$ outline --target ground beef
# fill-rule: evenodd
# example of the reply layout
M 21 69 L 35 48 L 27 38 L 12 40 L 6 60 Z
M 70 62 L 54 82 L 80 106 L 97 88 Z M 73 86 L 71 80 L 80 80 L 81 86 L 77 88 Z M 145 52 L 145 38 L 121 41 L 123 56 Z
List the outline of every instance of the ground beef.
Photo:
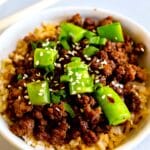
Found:
M 77 14 L 73 16 L 71 17 L 73 18 L 69 19 L 69 22 L 73 23 L 77 25 L 82 26 L 82 19 L 80 15 L 81 14 Z
M 19 118 L 23 117 L 24 114 L 28 112 L 31 112 L 33 107 L 32 105 L 29 105 L 27 101 L 22 99 L 18 99 L 14 101 L 16 102 L 13 103 L 13 108 L 16 115 L 16 117 L 21 117 Z
M 83 25 L 83 27 L 89 30 L 91 30 L 95 29 L 95 21 L 91 18 L 85 18 Z
M 90 145 L 97 142 L 98 138 L 94 132 L 90 130 L 87 130 L 86 133 L 85 132 L 82 136 L 84 142 L 88 145 Z
M 16 135 L 21 137 L 25 135 L 30 136 L 28 135 L 32 135 L 34 127 L 34 120 L 30 118 L 22 118 L 19 120 L 10 127 L 11 131 L 16 134 Z
M 49 119 L 58 121 L 62 119 L 62 118 L 67 116 L 67 115 L 64 109 L 63 103 L 59 104 L 55 104 L 47 108 L 46 112 L 46 116 L 47 115 Z

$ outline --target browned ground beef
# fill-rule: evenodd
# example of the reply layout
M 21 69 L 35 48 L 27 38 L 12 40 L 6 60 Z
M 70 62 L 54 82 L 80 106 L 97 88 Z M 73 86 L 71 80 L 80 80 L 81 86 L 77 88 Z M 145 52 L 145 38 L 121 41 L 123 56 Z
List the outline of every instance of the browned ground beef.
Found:
M 27 37 L 24 39 L 28 44 L 28 50 L 23 59 L 18 62 L 13 61 L 14 66 L 16 69 L 16 74 L 12 78 L 10 84 L 12 86 L 8 88 L 9 92 L 8 99 L 8 106 L 6 112 L 9 117 L 14 123 L 10 128 L 15 134 L 21 137 L 25 135 L 33 134 L 37 140 L 45 140 L 54 145 L 60 145 L 68 142 L 73 139 L 75 139 L 80 136 L 86 145 L 90 145 L 94 143 L 98 140 L 98 133 L 107 133 L 111 127 L 109 124 L 97 102 L 91 94 L 81 94 L 77 96 L 69 96 L 65 99 L 62 99 L 61 104 L 56 104 L 41 106 L 33 106 L 30 104 L 26 88 L 26 83 L 37 80 L 43 80 L 45 72 L 42 69 L 33 69 L 33 51 L 31 47 L 32 38 Z M 50 89 L 55 90 L 65 89 L 68 86 L 64 83 L 60 83 L 59 79 L 60 75 L 64 73 L 64 65 L 70 62 L 71 55 L 81 57 L 84 62 L 89 65 L 89 72 L 92 76 L 94 74 L 97 81 L 105 85 L 110 85 L 119 95 L 123 96 L 130 111 L 137 113 L 140 109 L 140 98 L 136 94 L 134 88 L 130 86 L 130 82 L 136 81 L 143 82 L 146 80 L 146 74 L 144 70 L 137 65 L 137 59 L 144 51 L 144 45 L 135 43 L 128 35 L 124 34 L 125 42 L 119 43 L 108 41 L 105 46 L 100 47 L 100 51 L 96 53 L 96 55 L 91 57 L 91 60 L 88 60 L 83 57 L 82 51 L 86 44 L 85 40 L 80 41 L 79 45 L 73 47 L 73 53 L 69 53 L 69 51 L 64 50 L 60 44 L 56 45 L 59 52 L 59 57 L 56 63 L 58 64 L 55 69 L 53 78 L 51 79 Z M 80 15 L 78 14 L 68 20 L 73 23 L 84 27 L 89 30 L 95 30 L 98 25 L 112 24 L 112 17 L 108 17 L 104 20 L 100 20 L 98 24 L 91 18 L 86 18 L 83 22 Z M 64 101 L 70 103 L 75 113 L 75 117 L 71 118 L 64 109 L 63 105 Z M 23 78 L 17 81 L 18 74 L 22 74 Z M 51 78 L 51 74 L 46 77 Z M 119 84 L 122 86 L 115 86 Z M 39 43 L 38 47 L 40 47 Z

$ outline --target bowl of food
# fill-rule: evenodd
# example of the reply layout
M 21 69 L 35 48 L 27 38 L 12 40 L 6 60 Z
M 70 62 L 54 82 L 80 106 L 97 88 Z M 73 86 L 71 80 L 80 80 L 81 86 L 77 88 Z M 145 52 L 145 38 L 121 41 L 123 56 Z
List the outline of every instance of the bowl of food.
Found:
M 0 57 L 1 61 L 0 84 L 1 88 L 0 95 L 1 96 L 0 103 L 0 134 L 4 137 L 11 143 L 20 149 L 57 149 L 61 150 L 86 149 L 102 150 L 115 148 L 119 150 L 130 149 L 137 145 L 140 141 L 150 133 L 150 124 L 149 103 L 148 99 L 150 95 L 149 80 L 150 34 L 142 27 L 130 19 L 116 13 L 107 10 L 88 8 L 55 8 L 40 12 L 33 16 L 26 18 L 7 29 L 0 37 Z

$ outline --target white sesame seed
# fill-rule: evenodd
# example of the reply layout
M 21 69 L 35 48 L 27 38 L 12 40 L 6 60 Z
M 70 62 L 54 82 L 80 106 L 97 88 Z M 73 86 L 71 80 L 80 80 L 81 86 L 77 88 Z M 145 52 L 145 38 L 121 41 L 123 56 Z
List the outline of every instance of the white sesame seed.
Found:
M 17 88 L 20 90 L 22 90 L 22 87 L 20 86 Z
M 9 88 L 11 88 L 11 85 L 6 86 Z
M 86 60 L 90 61 L 92 59 L 90 57 L 86 57 Z
M 35 81 L 39 83 L 40 81 L 41 80 L 37 80 Z
M 97 70 L 94 72 L 97 74 L 101 73 Z
M 38 59 L 35 63 L 36 66 L 38 66 L 40 62 L 39 61 Z
M 29 96 L 27 95 L 24 96 L 25 99 L 29 99 Z
M 107 61 L 105 60 L 101 62 L 101 65 L 106 65 L 107 63 Z
M 45 50 L 48 50 L 50 49 L 47 47 L 46 46 Z M 47 52 L 47 54 L 50 54 L 52 52 L 48 51 Z
M 42 74 L 39 72 L 35 74 L 37 75 L 36 76 L 38 77 Z
M 43 93 L 38 93 L 39 96 L 43 96 Z
M 83 56 L 86 58 L 89 56 L 85 55 Z
M 23 83 L 24 87 L 26 87 L 26 83 Z
M 76 91 L 72 91 L 72 94 L 76 94 Z
M 28 58 L 29 62 L 30 61 L 34 59 L 31 57 Z
M 110 93 L 108 94 L 107 95 L 107 96 L 112 97 L 112 94 Z
M 61 57 L 59 60 L 59 62 L 63 61 L 65 59 Z
M 96 61 L 97 63 L 101 61 L 99 60 L 98 58 Z
M 67 55 L 64 56 L 67 58 L 69 58 L 69 56 Z
M 104 95 L 100 98 L 105 99 L 106 97 L 106 95 Z
M 81 98 L 81 95 L 79 94 L 76 95 L 78 96 L 76 97 Z
M 39 92 L 42 93 L 45 91 L 42 89 L 40 89 Z
M 61 89 L 65 89 L 64 85 L 63 87 L 62 85 Z
M 40 56 L 42 57 L 43 56 L 43 52 L 40 52 Z
M 28 104 L 31 105 L 31 103 L 32 102 L 28 101 Z
M 100 82 L 98 78 L 96 81 L 95 79 L 95 83 L 99 83 Z
M 61 68 L 61 64 L 59 62 L 58 64 L 57 62 L 56 67 Z
M 35 81 L 35 79 L 32 79 L 32 81 Z
M 53 89 L 49 88 L 49 91 L 53 91 Z
M 18 99 L 21 100 L 21 96 L 18 96 Z
M 59 112 L 60 112 L 60 110 L 57 106 L 55 109 Z

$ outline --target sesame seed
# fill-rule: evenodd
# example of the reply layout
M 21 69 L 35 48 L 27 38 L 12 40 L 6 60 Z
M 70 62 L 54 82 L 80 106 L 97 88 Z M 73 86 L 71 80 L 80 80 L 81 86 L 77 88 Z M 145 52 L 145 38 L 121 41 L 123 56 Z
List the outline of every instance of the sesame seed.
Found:
M 45 91 L 42 89 L 40 89 L 39 92 L 42 93 Z
M 97 70 L 94 72 L 97 74 L 101 73 Z
M 107 96 L 112 97 L 112 94 L 108 93 L 110 94 L 107 94 Z
M 30 61 L 34 59 L 31 57 L 28 58 L 29 62 Z
M 39 61 L 38 59 L 35 63 L 36 66 L 38 66 L 40 62 Z
M 39 72 L 35 74 L 37 75 L 36 76 L 38 77 L 42 74 Z
M 58 64 L 57 62 L 56 67 L 61 68 L 61 64 L 59 62 Z
M 41 80 L 37 80 L 35 81 L 39 83 L 40 81 Z
M 57 83 L 59 82 L 55 80 L 52 82 Z
M 45 50 L 48 50 L 50 49 L 47 47 L 46 46 Z M 47 54 L 50 54 L 52 52 L 48 51 L 47 52 Z
M 20 90 L 22 90 L 22 87 L 20 86 L 17 88 Z
M 28 101 L 28 104 L 31 105 L 31 103 L 32 102 Z
M 64 85 L 62 88 L 61 86 L 61 89 L 65 89 Z
M 42 57 L 43 56 L 43 52 L 40 52 L 40 56 Z
M 97 63 L 101 61 L 99 60 L 98 58 L 96 61 Z
M 89 56 L 85 55 L 83 56 L 86 58 Z
M 58 61 L 60 62 L 64 60 L 65 59 L 61 57 Z
M 90 61 L 92 59 L 90 57 L 86 57 L 86 60 Z
M 76 95 L 78 96 L 76 97 L 81 98 L 81 95 L 79 94 Z
M 76 94 L 76 91 L 72 91 L 72 94 Z
M 24 96 L 25 99 L 29 99 L 29 96 L 27 95 Z
M 96 81 L 95 79 L 95 83 L 98 83 L 101 82 L 97 79 Z
M 23 83 L 24 87 L 26 87 L 26 83 Z
M 106 97 L 106 95 L 104 95 L 100 98 L 105 99 Z
M 49 88 L 49 91 L 53 91 L 53 89 Z
M 69 58 L 69 56 L 67 55 L 65 55 L 65 58 Z
M 32 79 L 32 81 L 35 81 L 35 79 Z
M 59 112 L 60 112 L 60 110 L 57 106 L 55 109 Z
M 38 93 L 39 96 L 43 96 L 43 93 Z
M 6 86 L 9 88 L 11 88 L 11 85 Z
M 106 65 L 107 63 L 107 61 L 105 60 L 101 62 L 101 65 Z
M 21 100 L 21 96 L 18 96 L 18 99 Z

